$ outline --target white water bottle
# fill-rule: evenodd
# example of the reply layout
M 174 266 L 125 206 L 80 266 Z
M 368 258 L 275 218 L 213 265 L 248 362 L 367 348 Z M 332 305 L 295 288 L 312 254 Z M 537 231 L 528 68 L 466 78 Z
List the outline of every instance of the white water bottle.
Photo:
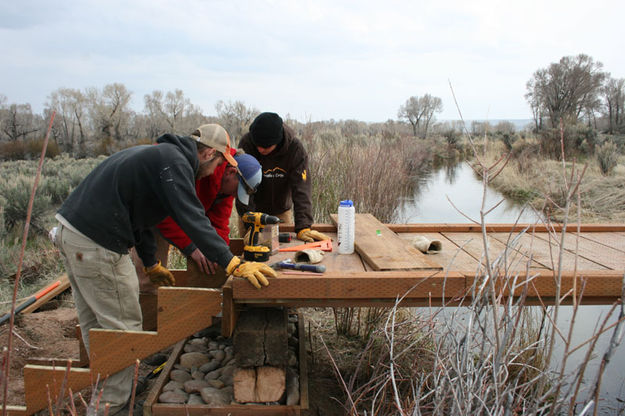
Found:
M 338 254 L 350 254 L 354 252 L 355 221 L 355 209 L 351 200 L 340 201 L 338 209 L 338 227 L 337 231 L 338 237 Z

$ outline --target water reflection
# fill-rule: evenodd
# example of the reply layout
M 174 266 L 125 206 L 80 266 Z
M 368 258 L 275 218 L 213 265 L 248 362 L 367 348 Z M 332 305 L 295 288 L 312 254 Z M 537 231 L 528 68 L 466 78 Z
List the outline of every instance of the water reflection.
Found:
M 470 222 L 466 216 L 479 222 L 483 195 L 483 186 L 481 181 L 475 174 L 473 169 L 465 162 L 444 167 L 419 180 L 413 195 L 401 201 L 396 211 L 395 216 L 397 223 L 463 223 Z M 539 216 L 529 208 L 525 208 L 511 201 L 506 200 L 486 216 L 486 221 L 492 223 L 512 223 L 516 221 L 527 223 L 533 223 L 539 221 Z M 486 193 L 485 208 L 489 209 L 505 198 L 498 192 L 489 188 Z

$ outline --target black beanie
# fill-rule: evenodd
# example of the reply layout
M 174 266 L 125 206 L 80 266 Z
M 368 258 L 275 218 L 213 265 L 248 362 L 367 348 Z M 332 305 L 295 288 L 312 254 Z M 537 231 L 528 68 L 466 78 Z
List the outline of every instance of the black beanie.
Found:
M 283 121 L 277 113 L 265 112 L 257 116 L 250 126 L 251 140 L 257 146 L 267 148 L 282 142 L 283 138 Z

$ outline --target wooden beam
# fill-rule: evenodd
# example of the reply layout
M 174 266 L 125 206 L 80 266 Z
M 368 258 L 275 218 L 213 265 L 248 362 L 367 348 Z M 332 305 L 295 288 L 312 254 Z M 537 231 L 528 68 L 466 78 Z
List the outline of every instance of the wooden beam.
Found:
M 366 271 L 349 273 L 326 272 L 323 276 L 296 276 L 288 275 L 278 272 L 278 277 L 269 279 L 269 286 L 258 289 L 254 288 L 245 278 L 233 278 L 233 298 L 236 303 L 244 303 L 252 300 L 299 299 L 316 299 L 320 300 L 337 299 L 380 299 L 393 300 L 397 297 L 401 297 L 408 292 L 407 298 L 439 297 L 443 296 L 452 297 L 463 295 L 465 290 L 465 277 L 459 272 L 449 272 L 446 277 L 441 271 L 421 271 L 367 272 Z

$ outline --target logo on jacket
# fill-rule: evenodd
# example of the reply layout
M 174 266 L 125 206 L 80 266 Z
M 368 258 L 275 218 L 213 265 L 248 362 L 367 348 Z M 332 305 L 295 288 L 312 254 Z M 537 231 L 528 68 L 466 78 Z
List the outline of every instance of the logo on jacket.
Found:
M 305 169 L 302 173 L 302 180 L 305 182 L 307 179 L 307 172 Z
M 276 168 L 265 170 L 263 173 L 263 177 L 270 178 L 282 178 L 286 177 L 286 171 L 283 169 L 279 167 L 274 167 Z

